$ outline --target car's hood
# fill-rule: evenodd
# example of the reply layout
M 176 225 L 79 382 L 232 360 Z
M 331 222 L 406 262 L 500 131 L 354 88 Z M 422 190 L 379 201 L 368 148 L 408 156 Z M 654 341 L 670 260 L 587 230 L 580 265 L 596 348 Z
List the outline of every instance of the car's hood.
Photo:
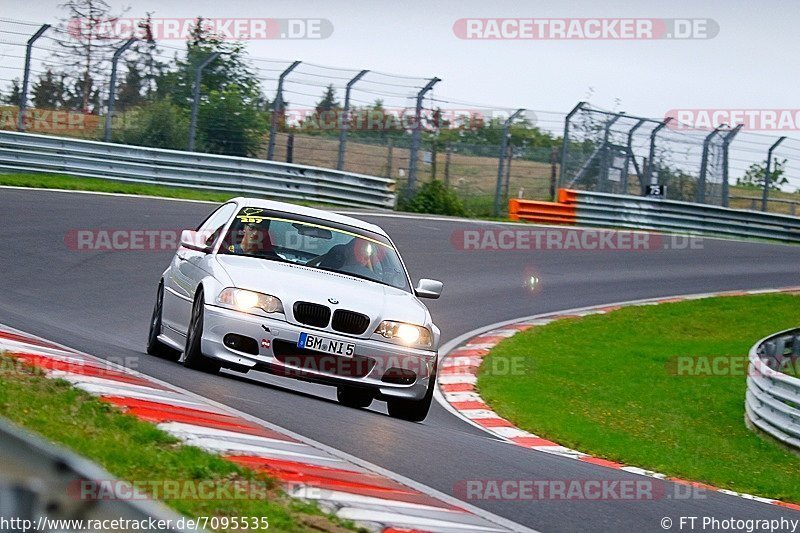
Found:
M 291 311 L 293 305 L 297 300 L 325 305 L 333 310 L 344 309 L 355 311 L 370 316 L 372 332 L 381 320 L 394 320 L 426 326 L 430 319 L 426 307 L 412 294 L 389 286 L 349 276 L 294 264 L 249 257 L 219 255 L 216 259 L 232 280 L 236 287 L 273 295 L 281 299 L 287 314 L 287 319 L 294 322 Z M 329 299 L 339 302 L 332 305 Z

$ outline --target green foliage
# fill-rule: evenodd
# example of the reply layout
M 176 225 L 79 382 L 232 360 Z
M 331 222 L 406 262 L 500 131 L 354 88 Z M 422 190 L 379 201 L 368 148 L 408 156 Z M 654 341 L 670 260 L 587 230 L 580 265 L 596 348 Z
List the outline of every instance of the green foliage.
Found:
M 317 103 L 315 110 L 319 113 L 336 110 L 342 109 L 340 105 L 336 98 L 336 91 L 331 83 L 326 89 L 324 93 L 321 101 Z
M 455 119 L 452 123 L 445 121 L 441 123 L 446 126 L 438 131 L 438 138 L 440 142 L 459 142 L 469 144 L 478 144 L 499 146 L 501 142 L 504 121 L 498 118 L 493 118 L 488 121 L 479 116 L 468 116 L 464 115 Z M 525 119 L 516 122 L 509 127 L 509 142 L 515 146 L 543 147 L 550 148 L 559 142 L 552 134 L 542 131 L 529 120 Z
M 123 111 L 140 105 L 145 101 L 142 92 L 144 81 L 141 71 L 135 62 L 127 62 L 127 73 L 123 82 L 118 86 L 116 103 L 117 109 Z
M 763 188 L 766 174 L 766 160 L 761 163 L 753 163 L 746 171 L 743 177 L 737 179 L 737 185 Z M 781 186 L 787 184 L 788 180 L 785 176 L 785 167 L 787 163 L 787 159 L 780 160 L 775 157 L 770 174 L 770 181 L 769 188 L 773 190 L 780 190 Z
M 261 144 L 261 139 L 267 129 L 266 114 L 256 112 L 248 103 L 246 96 L 238 86 L 232 85 L 221 91 L 213 90 L 209 95 L 207 100 L 199 108 L 198 127 L 201 150 L 210 153 L 239 156 L 250 156 L 255 155 Z
M 187 145 L 189 125 L 189 114 L 185 109 L 174 104 L 170 98 L 156 101 L 146 106 L 136 109 L 126 121 L 125 128 L 120 131 L 121 127 L 117 129 L 118 140 L 126 144 L 172 149 L 185 149 Z
M 398 203 L 398 210 L 420 213 L 424 213 L 457 216 L 467 216 L 467 212 L 462 202 L 453 191 L 446 188 L 442 182 L 438 180 L 434 180 L 421 186 L 413 197 L 408 199 L 402 197 Z
M 682 201 L 695 201 L 697 192 L 697 179 L 684 171 L 679 169 L 669 167 L 665 165 L 657 167 L 657 174 L 659 183 L 667 186 L 667 198 Z
M 66 91 L 63 77 L 58 79 L 50 68 L 47 71 L 41 74 L 39 78 L 33 85 L 31 102 L 35 108 L 46 109 L 59 109 L 64 105 L 63 96 Z
M 12 80 L 11 86 L 9 90 L 9 94 L 2 97 L 2 101 L 7 104 L 17 106 L 19 105 L 21 98 L 21 90 L 20 86 L 19 79 L 16 78 Z
M 244 44 L 237 42 L 224 40 L 207 32 L 203 26 L 203 18 L 198 18 L 193 29 L 192 38 L 187 44 L 185 56 L 177 60 L 175 68 L 158 76 L 156 80 L 157 96 L 161 98 L 170 96 L 176 104 L 189 108 L 191 107 L 196 68 L 215 52 L 219 52 L 220 56 L 206 66 L 202 73 L 200 93 L 205 96 L 213 91 L 224 92 L 234 86 L 238 87 L 244 102 L 255 107 L 262 103 L 258 78 L 249 66 L 245 56 Z
M 198 114 L 197 139 L 197 148 L 201 151 L 219 154 L 242 156 L 254 155 L 257 150 L 260 136 L 266 131 L 266 100 L 261 94 L 258 79 L 246 61 L 244 48 L 241 43 L 225 41 L 205 31 L 202 19 L 198 18 L 184 58 L 177 61 L 176 69 L 160 74 L 156 79 L 156 102 L 169 98 L 189 117 L 191 109 L 196 68 L 213 53 L 219 52 L 220 56 L 205 67 L 202 74 L 200 91 L 201 101 Z M 176 147 L 185 148 L 188 129 L 182 140 Z M 156 138 L 164 138 L 156 124 L 151 125 L 156 128 Z M 183 127 L 179 125 L 171 131 L 177 134 Z

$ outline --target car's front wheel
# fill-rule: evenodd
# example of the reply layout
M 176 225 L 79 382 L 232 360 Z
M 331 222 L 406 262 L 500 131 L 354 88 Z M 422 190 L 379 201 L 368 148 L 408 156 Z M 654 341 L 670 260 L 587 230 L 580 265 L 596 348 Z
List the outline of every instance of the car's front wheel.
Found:
M 182 363 L 188 368 L 204 371 L 204 372 L 215 373 L 219 372 L 221 365 L 214 360 L 202 354 L 202 340 L 204 317 L 204 300 L 202 290 L 199 289 L 192 308 L 191 319 L 187 333 L 184 362 Z
M 151 319 L 146 350 L 149 355 L 152 355 L 173 361 L 177 361 L 180 355 L 180 352 L 165 344 L 158 339 L 162 328 L 163 301 L 164 297 L 164 289 L 163 282 L 160 282 L 158 287 L 157 296 Z
M 337 387 L 337 399 L 340 404 L 350 407 L 357 408 L 366 408 L 372 403 L 373 399 L 372 393 L 366 390 L 362 389 L 347 387 Z
M 436 375 L 436 365 L 434 367 L 429 380 L 428 388 L 425 395 L 421 400 L 391 399 L 387 399 L 387 408 L 390 416 L 404 420 L 415 422 L 422 422 L 427 416 L 432 402 L 435 385 Z

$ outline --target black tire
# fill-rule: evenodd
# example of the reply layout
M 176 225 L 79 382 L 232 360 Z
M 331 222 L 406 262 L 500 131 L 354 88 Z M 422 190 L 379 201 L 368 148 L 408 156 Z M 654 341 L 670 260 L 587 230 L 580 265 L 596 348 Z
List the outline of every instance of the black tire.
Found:
M 192 313 L 187 335 L 185 355 L 183 363 L 185 367 L 210 373 L 217 373 L 221 368 L 221 364 L 214 360 L 209 358 L 202 354 L 201 345 L 204 317 L 204 300 L 202 290 L 198 290 L 192 309 Z
M 421 400 L 387 399 L 387 407 L 389 415 L 395 418 L 413 422 L 422 422 L 427 416 L 432 402 L 436 378 L 436 366 L 434 366 L 425 396 Z
M 163 282 L 161 282 L 158 287 L 156 300 L 151 318 L 146 351 L 150 355 L 159 357 L 173 361 L 177 361 L 181 353 L 157 339 L 161 331 L 162 327 L 163 302 L 164 290 Z
M 362 389 L 347 387 L 337 387 L 337 399 L 340 404 L 354 408 L 366 408 L 371 404 L 374 398 L 373 394 L 369 391 Z

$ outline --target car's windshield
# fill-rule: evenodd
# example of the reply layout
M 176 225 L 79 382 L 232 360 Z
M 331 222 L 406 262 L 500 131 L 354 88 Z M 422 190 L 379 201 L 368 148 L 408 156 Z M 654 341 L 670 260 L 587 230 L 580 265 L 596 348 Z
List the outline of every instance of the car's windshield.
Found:
M 387 285 L 410 292 L 407 276 L 397 253 L 390 241 L 383 236 L 367 231 L 322 220 L 276 212 L 260 208 L 245 207 L 237 214 L 221 245 L 220 253 L 258 257 L 263 259 L 289 262 L 350 275 Z

